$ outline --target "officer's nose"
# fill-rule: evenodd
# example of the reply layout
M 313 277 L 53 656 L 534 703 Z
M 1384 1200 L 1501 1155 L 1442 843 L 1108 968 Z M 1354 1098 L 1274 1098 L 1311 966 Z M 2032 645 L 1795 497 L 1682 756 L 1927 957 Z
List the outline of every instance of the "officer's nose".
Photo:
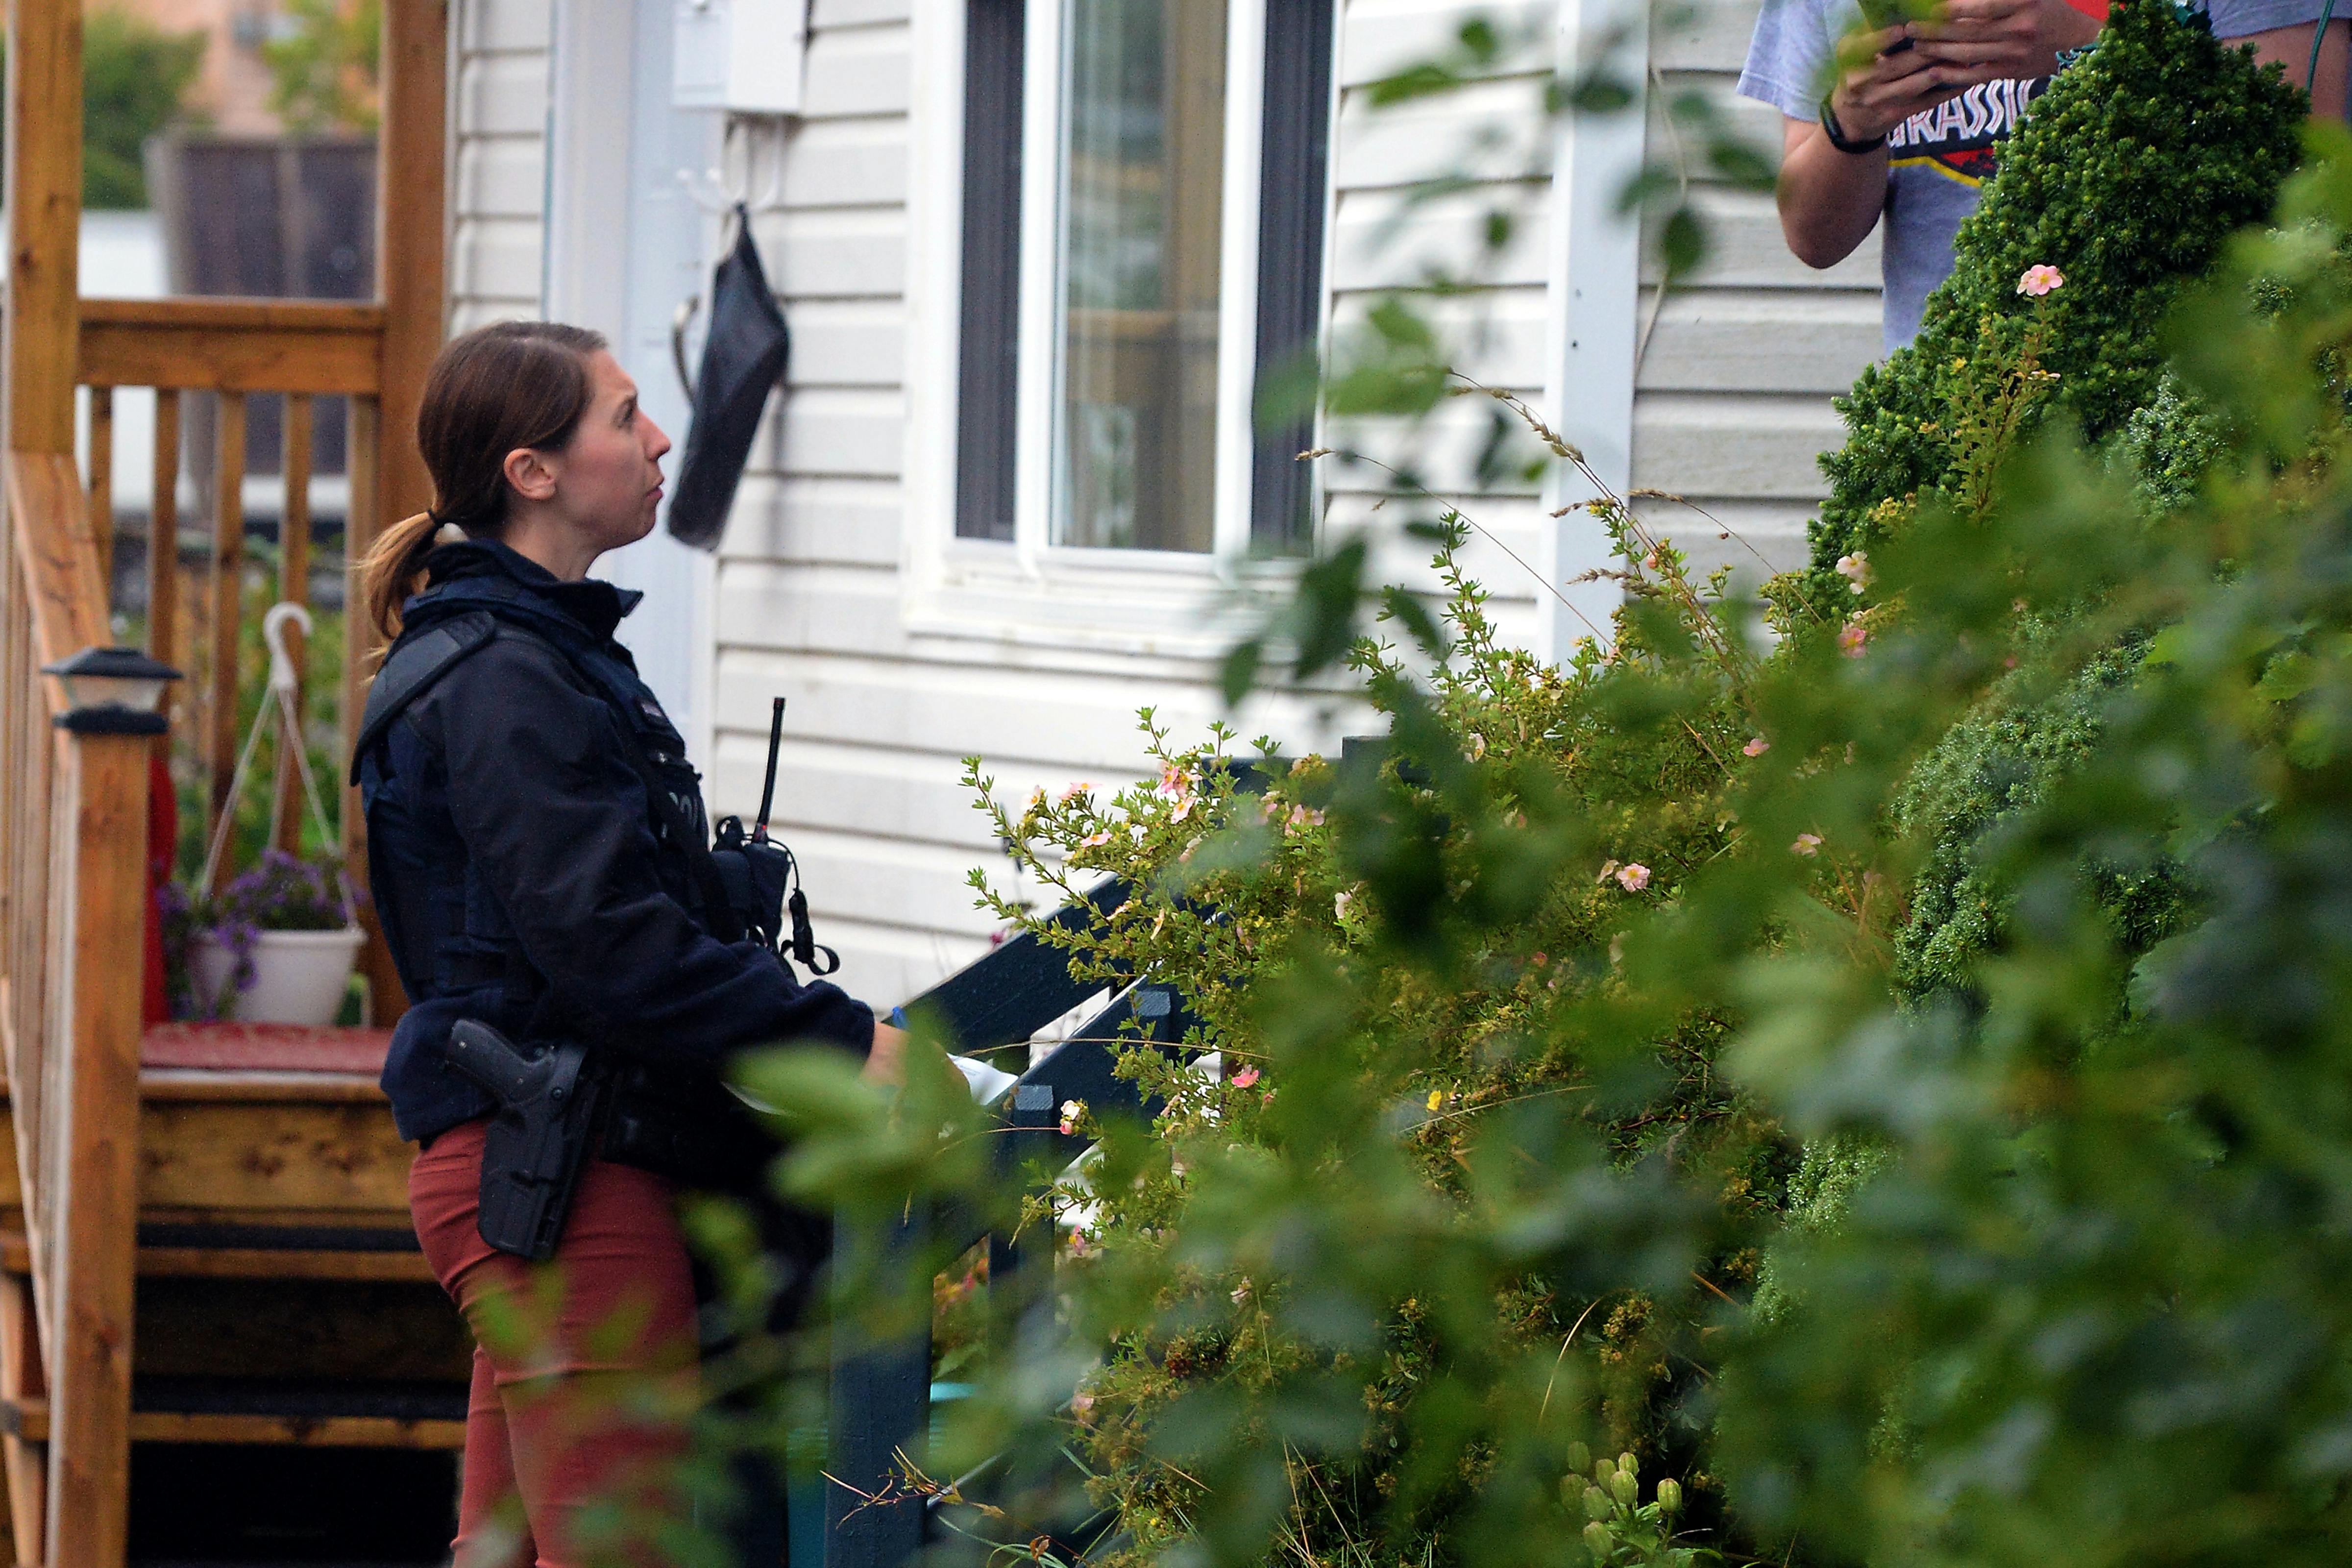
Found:
M 647 460 L 657 463 L 672 447 L 673 444 L 668 437 L 651 417 L 641 413 L 641 420 L 646 432 Z

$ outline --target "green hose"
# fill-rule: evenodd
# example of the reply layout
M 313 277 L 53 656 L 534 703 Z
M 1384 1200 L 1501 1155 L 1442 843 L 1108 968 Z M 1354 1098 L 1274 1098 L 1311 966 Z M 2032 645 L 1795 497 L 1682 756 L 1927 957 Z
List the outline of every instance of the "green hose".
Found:
M 2306 93 L 2315 93 L 2315 78 L 2318 62 L 2326 30 L 2331 22 L 2335 0 L 2324 0 L 2323 10 L 2315 31 L 2315 38 L 2308 67 L 2306 79 Z

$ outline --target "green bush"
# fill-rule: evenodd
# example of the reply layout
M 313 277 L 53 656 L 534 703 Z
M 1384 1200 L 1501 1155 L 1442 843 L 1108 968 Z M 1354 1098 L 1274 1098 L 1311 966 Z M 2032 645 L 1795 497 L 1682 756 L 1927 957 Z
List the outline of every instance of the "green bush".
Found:
M 2204 15 L 2152 0 L 2116 6 L 2098 46 L 2057 79 L 2003 150 L 2000 174 L 1958 236 L 1955 275 L 1931 296 L 1916 342 L 1866 371 L 1839 405 L 1850 434 L 1844 447 L 1822 460 L 1832 489 L 1814 527 L 1806 595 L 1814 605 L 1838 603 L 1837 559 L 1870 548 L 1897 506 L 1949 484 L 1965 456 L 1951 414 L 1964 401 L 1972 363 L 2014 359 L 2030 322 L 2047 317 L 2043 365 L 2057 375 L 2060 403 L 2095 442 L 2155 401 L 2163 356 L 2158 327 L 2186 285 L 2211 267 L 2230 234 L 2266 215 L 2294 157 L 2308 100 L 2276 68 L 2257 71 L 2247 51 L 2217 44 Z M 2056 265 L 2067 280 L 2041 310 L 2016 291 L 2026 268 Z
M 128 12 L 110 6 L 90 10 L 84 23 L 84 146 L 83 204 L 89 208 L 142 208 L 149 205 L 142 151 L 146 141 L 184 115 L 184 96 L 200 70 L 207 39 L 203 32 L 169 33 Z
M 286 0 L 287 29 L 263 45 L 263 58 L 272 75 L 271 108 L 292 132 L 308 133 L 331 130 L 373 132 L 381 120 L 380 66 L 383 26 L 382 0 Z
M 747 1075 L 799 1128 L 786 1187 L 885 1217 L 947 1191 L 1006 1223 L 1079 1222 L 1058 1278 L 1069 1344 L 1032 1336 L 959 1419 L 940 1474 L 1011 1447 L 987 1511 L 951 1497 L 940 1517 L 1015 1553 L 1083 1511 L 1032 1458 L 1076 1453 L 1122 1561 L 1492 1565 L 1727 1560 L 1887 1564 L 2323 1564 L 2343 1561 L 2352 1478 L 2352 508 L 2343 368 L 2352 358 L 2352 139 L 2336 134 L 2278 203 L 2276 233 L 2228 240 L 2232 222 L 2270 210 L 2296 98 L 2152 0 L 2137 0 L 2014 143 L 1920 351 L 1868 381 L 1812 570 L 1779 601 L 1793 634 L 1768 653 L 1746 643 L 1747 606 L 1721 600 L 1613 501 L 1601 502 L 1628 593 L 1611 643 L 1548 670 L 1495 638 L 1479 588 L 1453 572 L 1444 621 L 1363 584 L 1363 552 L 1336 552 L 1290 614 L 1301 647 L 1348 647 L 1391 737 L 1377 765 L 1259 758 L 1265 794 L 1237 789 L 1229 734 L 1188 747 L 1151 731 L 1156 784 L 986 805 L 1030 874 L 1066 891 L 1116 870 L 1135 890 L 1094 926 L 1047 931 L 1006 898 L 982 895 L 1099 973 L 1146 972 L 1184 992 L 1215 1075 L 1139 1043 L 1123 1069 L 1168 1105 L 1146 1126 L 1065 1109 L 1099 1140 L 1091 1163 L 1023 1205 L 977 1173 L 978 1121 L 924 1076 L 894 1110 L 824 1060 L 771 1057 Z M 2044 262 L 2069 277 L 2048 300 L 2018 303 L 2017 273 Z M 2066 203 L 2139 225 L 2142 250 L 2098 236 Z M 2165 124 L 2167 157 L 2108 160 Z M 1449 572 L 1459 523 L 1433 537 Z

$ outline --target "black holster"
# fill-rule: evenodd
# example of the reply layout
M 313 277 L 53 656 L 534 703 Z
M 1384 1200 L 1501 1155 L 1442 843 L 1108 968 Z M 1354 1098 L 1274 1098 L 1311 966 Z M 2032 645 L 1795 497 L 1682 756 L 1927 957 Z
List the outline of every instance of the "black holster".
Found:
M 465 1019 L 453 1027 L 448 1058 L 460 1071 L 490 1092 L 499 1104 L 485 1138 L 477 1228 L 488 1246 L 530 1261 L 541 1261 L 554 1255 L 562 1237 L 580 1177 L 597 1139 L 604 1102 L 604 1079 L 584 1046 L 566 1042 L 531 1049 L 519 1048 L 484 1023 Z

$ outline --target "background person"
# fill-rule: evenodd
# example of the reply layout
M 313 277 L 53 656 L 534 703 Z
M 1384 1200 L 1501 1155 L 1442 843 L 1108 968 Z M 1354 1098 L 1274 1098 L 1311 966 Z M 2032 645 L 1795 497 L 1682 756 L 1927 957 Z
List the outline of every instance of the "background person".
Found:
M 2047 85 L 2061 53 L 2094 40 L 2101 21 L 2063 0 L 1943 0 L 1934 19 L 1873 27 L 1853 0 L 1766 0 L 1738 84 L 1740 95 L 1772 104 L 1784 114 L 1784 156 L 1776 191 L 1784 236 L 1794 255 L 1816 269 L 1837 265 L 1883 221 L 1884 347 L 1890 353 L 1916 336 L 1927 297 L 1953 268 L 1953 238 L 1996 167 L 1997 148 Z
M 601 552 L 637 541 L 653 528 L 669 440 L 637 406 L 636 388 L 594 332 L 551 323 L 505 323 L 460 336 L 442 350 L 425 387 L 416 434 L 436 495 L 436 509 L 390 529 L 363 566 L 363 603 L 395 643 L 370 700 L 394 718 L 364 737 L 359 758 L 376 908 L 412 1005 L 399 1024 L 383 1079 L 403 1136 L 423 1143 L 411 1177 L 412 1213 L 426 1257 L 478 1335 L 456 1558 L 469 1568 L 576 1568 L 583 1510 L 614 1502 L 674 1515 L 667 1475 L 684 1436 L 676 1421 L 647 1414 L 646 1377 L 688 1405 L 693 1398 L 697 1304 L 668 1179 L 609 1159 L 589 1160 L 550 1272 L 488 1247 L 478 1229 L 483 1144 L 494 1102 L 446 1057 L 452 1025 L 477 1018 L 521 1044 L 572 1038 L 680 1086 L 712 1082 L 731 1049 L 755 1042 L 817 1038 L 866 1055 L 869 1075 L 891 1076 L 903 1037 L 830 984 L 803 984 L 759 942 L 720 942 L 683 836 L 706 836 L 698 783 L 680 739 L 613 634 L 639 596 L 585 575 Z M 496 635 L 392 705 L 432 646 L 425 635 L 487 611 Z M 518 1493 L 530 1532 L 509 1556 L 495 1534 L 499 1508 Z M 526 1343 L 499 1327 L 514 1317 L 530 1326 Z M 452 524 L 464 542 L 436 543 Z
M 1776 194 L 1790 250 L 1809 266 L 1823 269 L 1845 259 L 1883 220 L 1884 347 L 1890 353 L 1916 336 L 1927 297 L 1952 270 L 1954 237 L 1997 165 L 1998 146 L 2047 85 L 2063 52 L 2093 41 L 2106 10 L 2100 0 L 1944 0 L 1931 19 L 1874 26 L 1854 0 L 1766 0 L 1738 89 L 1784 112 L 1784 157 Z M 2327 0 L 2214 0 L 2209 11 L 2216 37 L 2252 47 L 2260 62 L 2281 61 L 2290 79 L 2309 86 L 2316 116 L 2346 117 L 2352 16 L 2334 16 Z M 2323 14 L 2330 18 L 2326 40 L 2315 54 L 2313 44 Z M 2352 0 L 2338 0 L 2335 9 L 2352 14 Z

